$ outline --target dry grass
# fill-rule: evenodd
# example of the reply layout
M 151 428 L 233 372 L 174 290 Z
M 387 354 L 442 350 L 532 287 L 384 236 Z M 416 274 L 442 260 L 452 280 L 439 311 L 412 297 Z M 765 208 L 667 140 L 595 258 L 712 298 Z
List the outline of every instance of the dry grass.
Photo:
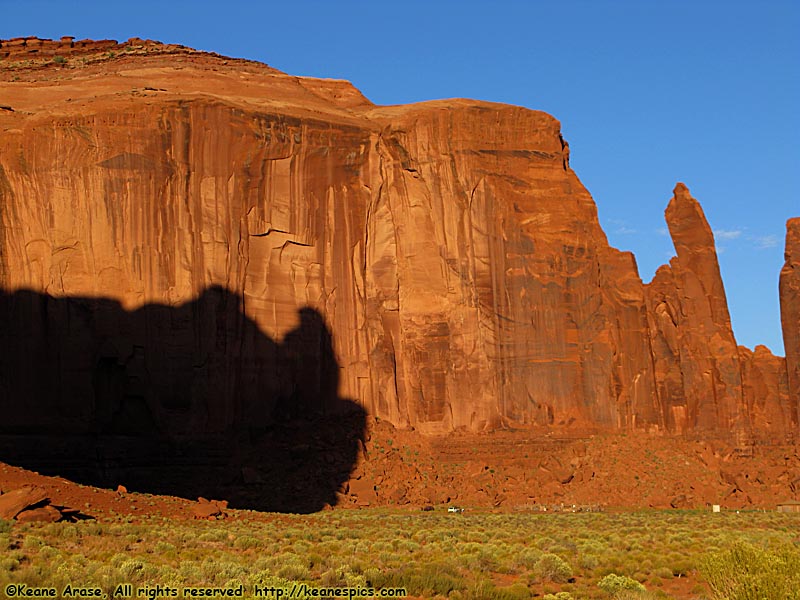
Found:
M 689 511 L 656 511 L 613 514 L 543 514 L 470 512 L 460 515 L 370 509 L 357 511 L 333 511 L 304 516 L 281 516 L 271 520 L 243 513 L 237 521 L 185 522 L 153 517 L 133 524 L 125 517 L 72 524 L 0 524 L 0 590 L 10 583 L 61 588 L 68 583 L 101 587 L 110 595 L 121 582 L 135 585 L 245 587 L 245 597 L 251 596 L 254 585 L 289 586 L 296 582 L 329 587 L 406 587 L 409 594 L 418 597 L 523 599 L 535 596 L 561 599 L 626 597 L 669 598 L 677 578 L 694 584 L 693 597 L 704 597 L 703 581 L 715 581 L 714 565 L 725 564 L 724 552 L 737 545 L 762 554 L 779 547 L 788 565 L 800 564 L 796 539 L 800 516 L 763 512 L 715 514 Z M 635 585 L 613 590 L 598 583 L 618 580 L 643 584 L 646 592 L 637 591 Z

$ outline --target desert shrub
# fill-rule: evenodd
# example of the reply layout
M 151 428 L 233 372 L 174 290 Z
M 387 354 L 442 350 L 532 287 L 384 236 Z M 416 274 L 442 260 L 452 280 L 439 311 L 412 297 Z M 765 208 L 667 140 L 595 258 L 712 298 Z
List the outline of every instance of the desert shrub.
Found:
M 440 595 L 447 596 L 452 591 L 465 589 L 465 585 L 462 577 L 454 566 L 443 562 L 433 562 L 422 565 L 413 565 L 397 571 L 378 574 L 369 569 L 365 576 L 375 587 L 405 587 L 410 595 Z
M 278 588 L 292 588 L 292 582 L 283 578 L 277 577 L 266 571 L 262 571 L 252 575 L 247 580 L 250 585 L 254 585 Z
M 520 583 L 516 583 L 509 586 L 495 588 L 493 596 L 491 596 L 497 600 L 526 600 L 531 597 L 531 593 L 529 589 L 526 585 Z
M 13 525 L 11 521 L 0 519 L 0 534 L 2 534 L 9 533 L 11 530 Z
M 578 549 L 578 545 L 571 540 L 567 539 L 560 539 L 557 543 L 549 548 L 550 553 L 557 553 L 562 555 L 567 554 L 574 554 Z
M 557 543 L 552 538 L 545 536 L 538 538 L 536 546 L 543 551 L 549 550 L 553 546 Z
M 312 568 L 324 564 L 324 560 L 322 556 L 315 552 L 313 552 L 306 555 L 306 559 L 310 568 Z
M 340 541 L 328 541 L 319 544 L 319 548 L 325 552 L 331 554 L 335 554 L 339 552 L 343 547 Z M 391 551 L 395 549 L 390 544 L 386 551 Z
M 654 575 L 662 579 L 670 579 L 674 576 L 672 570 L 666 567 L 661 567 L 654 570 Z
M 310 572 L 305 562 L 299 557 L 294 557 L 283 564 L 278 571 L 278 576 L 289 580 L 304 580 L 309 578 Z
M 118 585 L 132 581 L 119 571 L 110 565 L 102 565 L 95 569 L 93 565 L 88 565 L 91 574 L 82 580 L 99 584 L 107 591 L 116 587 Z
M 204 542 L 226 542 L 228 539 L 228 534 L 224 531 L 220 529 L 214 530 L 208 530 L 204 532 L 197 536 L 197 540 Z
M 178 566 L 178 575 L 188 584 L 194 584 L 199 582 L 203 579 L 203 574 L 198 563 L 191 561 L 181 561 Z
M 130 558 L 123 561 L 119 564 L 118 569 L 123 578 L 129 581 L 139 581 L 142 577 L 142 573 L 144 569 L 144 565 L 142 561 Z
M 692 560 L 684 558 L 671 562 L 671 569 L 674 577 L 680 577 L 687 576 L 690 572 L 694 570 L 695 566 Z
M 470 586 L 463 590 L 455 590 L 449 593 L 446 597 L 450 600 L 475 600 L 488 598 L 490 592 L 493 588 L 490 582 L 484 580 L 480 580 L 472 583 Z
M 594 539 L 590 539 L 580 543 L 578 548 L 581 552 L 601 555 L 607 551 L 606 545 Z
M 392 544 L 384 540 L 377 540 L 372 545 L 372 551 L 376 552 L 387 551 L 392 551 Z
M 771 549 L 765 549 L 742 542 L 737 542 L 729 549 L 715 553 L 701 560 L 700 571 L 712 589 L 713 597 L 720 600 L 758 600 L 764 598 L 789 599 L 794 600 L 800 599 L 800 551 L 788 545 L 781 546 Z
M 0 573 L 5 572 L 10 572 L 16 570 L 20 564 L 18 560 L 14 558 L 10 557 L 0 557 Z
M 622 590 L 613 595 L 614 600 L 662 600 L 662 598 L 670 598 L 660 591 L 658 593 L 638 590 Z M 703 598 L 702 591 L 697 595 Z
M 367 583 L 367 587 L 383 587 L 382 583 L 386 580 L 381 570 L 375 567 L 371 567 L 366 569 L 363 574 Z
M 39 548 L 45 545 L 45 541 L 41 538 L 37 536 L 31 535 L 27 535 L 24 539 L 24 545 L 28 548 Z
M 379 555 L 379 561 L 382 566 L 386 568 L 392 568 L 397 567 L 403 564 L 403 560 L 398 555 L 391 552 L 381 552 Z
M 233 560 L 218 560 L 206 558 L 201 566 L 207 580 L 216 584 L 223 584 L 229 580 L 234 579 L 244 579 L 247 575 L 247 570 L 244 566 Z
M 168 566 L 161 566 L 157 571 L 157 576 L 153 577 L 152 581 L 156 581 L 162 585 L 172 587 L 179 587 L 185 584 L 185 580 L 181 577 L 176 569 Z
M 525 569 L 532 569 L 535 567 L 536 563 L 542 555 L 542 552 L 538 549 L 529 547 L 522 550 L 518 553 L 514 562 L 514 567 Z
M 627 591 L 641 592 L 645 591 L 645 587 L 637 581 L 628 577 L 611 573 L 602 578 L 598 583 L 599 588 L 610 595 L 616 595 L 620 592 Z
M 420 549 L 420 545 L 410 540 L 398 540 L 396 547 L 398 551 L 412 553 Z
M 583 554 L 579 556 L 578 565 L 583 569 L 592 570 L 596 568 L 599 564 L 599 560 L 597 556 L 593 554 Z
M 301 555 L 309 551 L 312 546 L 307 541 L 299 540 L 292 545 L 292 549 L 296 554 Z
M 60 556 L 60 552 L 55 548 L 48 545 L 43 545 L 39 550 L 37 558 L 42 560 L 49 561 L 53 561 Z
M 563 583 L 568 581 L 572 576 L 572 570 L 569 564 L 557 555 L 548 553 L 541 556 L 538 560 L 535 566 L 535 572 L 539 578 L 556 583 Z
M 248 535 L 244 535 L 236 538 L 233 543 L 234 548 L 242 550 L 246 550 L 252 548 L 258 548 L 263 545 L 261 541 L 257 538 L 253 536 Z
M 481 578 L 471 583 L 463 589 L 453 591 L 446 596 L 451 600 L 512 600 L 509 596 L 498 595 L 498 590 L 502 595 L 502 590 L 507 588 L 496 588 L 491 581 Z M 529 596 L 519 597 L 522 600 L 529 598 Z
M 321 585 L 325 587 L 366 587 L 367 581 L 363 575 L 353 573 L 352 569 L 347 565 L 340 565 L 321 574 L 320 579 Z
M 491 581 L 482 579 L 475 582 L 461 592 L 455 591 L 448 597 L 452 600 L 528 600 L 531 596 L 531 592 L 525 584 L 518 583 L 505 587 L 495 587 Z
M 477 542 L 471 541 L 464 541 L 458 545 L 459 554 L 463 555 L 476 554 L 480 552 L 483 547 L 483 545 Z
M 266 522 L 184 523 L 156 516 L 133 524 L 116 521 L 107 515 L 101 521 L 84 521 L 74 524 L 14 524 L 12 530 L 0 534 L 0 589 L 10 580 L 36 585 L 46 581 L 57 586 L 73 581 L 99 585 L 110 593 L 118 583 L 186 585 L 225 585 L 304 581 L 314 586 L 406 587 L 416 597 L 448 597 L 452 600 L 523 600 L 535 591 L 550 600 L 613 597 L 597 586 L 597 580 L 611 574 L 642 580 L 653 592 L 621 589 L 613 593 L 614 600 L 655 600 L 668 597 L 658 586 L 678 573 L 687 575 L 692 597 L 712 596 L 698 567 L 704 555 L 719 554 L 741 540 L 775 555 L 784 543 L 790 550 L 797 531 L 796 518 L 758 512 L 709 522 L 705 515 L 686 513 L 672 526 L 673 513 L 558 515 L 472 515 L 453 529 L 452 518 L 434 512 L 411 516 L 380 508 L 360 511 L 333 511 Z M 548 563 L 572 567 L 555 580 L 578 576 L 574 584 L 553 581 Z M 519 573 L 521 583 L 498 585 L 497 574 Z M 800 599 L 790 593 L 779 598 Z M 535 588 L 528 589 L 527 582 L 536 582 Z M 770 591 L 760 597 L 774 597 Z
M 542 600 L 573 600 L 573 596 L 568 592 L 561 591 L 563 592 L 558 592 L 554 594 L 545 594 Z
M 493 571 L 497 571 L 499 567 L 499 561 L 494 550 L 491 545 L 487 545 L 481 548 L 474 554 L 462 556 L 464 566 L 473 571 L 486 572 Z

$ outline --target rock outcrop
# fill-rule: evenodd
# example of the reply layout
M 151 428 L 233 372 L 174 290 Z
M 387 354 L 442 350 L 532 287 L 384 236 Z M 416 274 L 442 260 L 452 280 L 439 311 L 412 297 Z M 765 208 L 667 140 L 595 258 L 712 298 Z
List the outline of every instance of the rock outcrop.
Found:
M 766 346 L 759 345 L 752 351 L 740 345 L 739 350 L 739 360 L 742 371 L 743 393 L 745 414 L 750 417 L 753 431 L 764 439 L 776 441 L 793 438 L 796 433 L 797 415 L 797 403 L 790 398 L 787 374 L 787 359 L 775 356 Z
M 733 334 L 712 232 L 699 205 L 683 184 L 678 183 L 666 211 L 666 219 L 677 253 L 668 266 L 660 267 L 651 283 L 647 286 L 651 335 L 656 348 L 654 352 L 657 385 L 663 406 L 667 408 L 667 428 L 683 431 L 698 428 L 703 430 L 728 429 L 746 433 L 749 425 L 744 403 L 738 350 Z
M 342 398 L 353 398 L 376 417 L 426 433 L 537 425 L 682 432 L 700 430 L 748 435 L 764 421 L 789 432 L 798 425 L 795 410 L 782 425 L 781 359 L 741 358 L 732 331 L 711 232 L 698 204 L 680 183 L 666 213 L 678 256 L 643 286 L 633 255 L 611 248 L 598 222 L 596 205 L 571 168 L 558 121 L 545 113 L 487 102 L 453 100 L 387 107 L 374 106 L 347 82 L 297 78 L 258 64 L 139 41 L 110 59 L 106 46 L 83 48 L 84 61 L 44 62 L 29 70 L 17 63 L 1 77 L 19 76 L 36 84 L 0 83 L 8 110 L 0 112 L 0 286 L 20 302 L 19 289 L 65 300 L 56 315 L 38 295 L 16 309 L 34 334 L 28 351 L 47 358 L 47 365 L 7 356 L 2 363 L 3 414 L 21 414 L 15 432 L 38 424 L 33 410 L 11 411 L 9 398 L 47 386 L 36 381 L 43 369 L 61 392 L 46 401 L 53 423 L 66 416 L 83 432 L 103 422 L 132 422 L 119 407 L 140 405 L 135 414 L 185 436 L 194 431 L 219 433 L 249 419 L 266 428 L 271 419 L 254 409 L 259 397 L 305 398 L 297 410 L 325 414 Z M 784 330 L 791 330 L 798 286 L 786 250 Z M 189 307 L 210 290 L 226 290 L 236 307 L 211 302 L 204 313 Z M 70 355 L 64 337 L 76 324 L 85 337 L 86 355 Z M 304 314 L 319 315 L 314 340 L 297 338 Z M 266 335 L 273 358 L 260 356 L 255 329 Z M 11 60 L 32 43 L 0 45 Z M 329 404 L 314 392 L 333 383 L 338 387 Z M 257 365 L 266 361 L 277 374 L 264 383 Z M 158 380 L 157 395 L 136 387 Z M 797 397 L 797 368 L 787 384 Z M 759 383 L 741 379 L 757 372 Z M 181 332 L 174 341 L 164 331 Z
M 31 507 L 36 506 L 48 500 L 46 492 L 40 488 L 34 487 L 24 487 L 0 494 L 0 519 L 5 520 L 10 520 L 14 518 L 21 512 Z
M 780 292 L 781 317 L 787 365 L 789 394 L 793 419 L 797 422 L 800 409 L 800 218 L 793 218 L 788 220 L 786 227 L 785 265 L 781 271 L 779 288 Z
M 78 510 L 62 506 L 56 506 L 51 503 L 51 499 L 45 490 L 36 486 L 24 486 L 4 493 L 0 492 L 0 520 L 15 520 L 21 522 L 55 522 L 63 520 L 74 522 L 77 518 L 84 517 Z
M 56 57 L 60 57 L 57 63 L 62 63 L 61 59 L 89 56 L 99 53 L 105 53 L 104 59 L 113 58 L 116 53 L 122 52 L 126 53 L 151 50 L 161 55 L 173 52 L 192 53 L 196 51 L 181 45 L 165 44 L 151 40 L 145 40 L 138 38 L 131 38 L 125 42 L 120 43 L 115 40 L 93 40 L 89 39 L 75 40 L 75 36 L 63 36 L 59 40 L 43 39 L 33 36 L 12 38 L 7 40 L 0 40 L 0 59 L 9 59 L 7 64 L 17 61 L 27 61 L 26 68 L 33 66 L 30 62 L 42 59 L 51 60 Z

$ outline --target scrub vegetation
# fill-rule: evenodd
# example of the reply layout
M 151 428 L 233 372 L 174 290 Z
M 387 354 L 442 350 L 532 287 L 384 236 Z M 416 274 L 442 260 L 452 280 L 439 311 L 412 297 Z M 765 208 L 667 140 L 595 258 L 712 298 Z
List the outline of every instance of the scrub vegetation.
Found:
M 193 521 L 116 515 L 75 523 L 0 525 L 0 584 L 21 583 L 30 586 L 100 586 L 111 598 L 115 587 L 126 582 L 138 587 L 187 586 L 244 587 L 244 597 L 254 597 L 253 586 L 291 587 L 295 583 L 329 587 L 404 587 L 412 598 L 482 599 L 685 598 L 711 599 L 800 598 L 799 515 L 759 512 L 713 514 L 699 511 L 659 511 L 577 514 L 494 513 L 469 510 L 462 514 L 447 514 L 443 508 L 430 512 L 366 509 L 329 511 L 308 515 L 276 515 L 237 511 L 225 521 Z

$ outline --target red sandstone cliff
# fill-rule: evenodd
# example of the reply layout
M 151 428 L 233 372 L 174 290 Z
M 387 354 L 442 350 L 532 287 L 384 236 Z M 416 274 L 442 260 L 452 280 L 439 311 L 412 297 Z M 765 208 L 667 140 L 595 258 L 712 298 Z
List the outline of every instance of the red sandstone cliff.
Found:
M 715 429 L 747 429 L 747 415 L 743 404 L 741 372 L 737 347 L 732 330 L 712 232 L 699 205 L 683 184 L 678 183 L 666 211 L 666 219 L 677 253 L 668 266 L 659 269 L 652 283 L 647 288 L 650 298 L 651 337 L 657 346 L 654 357 L 657 368 L 656 378 L 663 405 L 668 408 L 669 427 L 684 431 L 688 428 Z
M 377 417 L 427 433 L 531 424 L 667 431 L 797 431 L 797 411 L 780 394 L 785 362 L 738 350 L 733 336 L 711 232 L 696 201 L 680 183 L 666 213 L 678 256 L 643 286 L 632 255 L 611 248 L 598 222 L 596 205 L 571 168 L 558 121 L 544 112 L 464 99 L 385 107 L 374 106 L 347 82 L 292 77 L 263 65 L 137 40 L 122 44 L 42 43 L 45 58 L 30 59 L 35 40 L 0 44 L 5 66 L 0 84 L 5 110 L 0 111 L 0 287 L 8 293 L 27 288 L 56 298 L 106 298 L 130 312 L 144 305 L 184 308 L 211 287 L 227 290 L 246 318 L 274 342 L 297 330 L 303 306 L 322 314 L 332 345 L 331 366 L 305 369 L 298 379 L 336 381 L 340 396 L 355 399 Z M 233 345 L 241 357 L 255 348 L 246 327 L 212 328 L 222 322 L 216 302 L 208 310 L 218 316 L 181 329 L 182 340 L 213 339 L 216 348 L 187 355 L 181 343 L 152 343 L 158 332 L 174 331 L 175 315 L 162 309 L 149 311 L 143 331 L 115 333 L 113 343 L 98 345 L 97 356 L 62 356 L 54 362 L 54 380 L 77 395 L 98 393 L 97 377 L 87 376 L 101 359 L 122 369 L 108 393 L 128 396 L 144 376 L 169 382 L 139 393 L 151 418 L 206 430 L 222 429 L 243 415 L 258 425 L 260 396 L 296 392 L 298 383 L 261 383 L 258 371 L 217 364 Z M 197 397 L 174 401 L 180 385 L 168 378 L 178 362 L 206 377 L 213 367 L 220 395 L 235 397 L 239 408 L 196 406 Z M 791 342 L 789 396 L 798 391 L 798 346 L 790 335 L 798 304 L 789 248 L 782 283 L 787 353 Z M 36 378 L 36 366 L 22 366 L 4 382 L 7 390 Z M 56 325 L 37 299 L 27 311 L 43 331 Z M 116 326 L 101 324 L 82 331 L 108 331 Z
M 789 394 L 791 409 L 794 420 L 798 423 L 798 412 L 800 412 L 800 218 L 791 218 L 786 225 L 787 230 L 785 252 L 785 264 L 780 274 L 780 285 L 781 316 L 787 365 Z
M 777 441 L 793 437 L 797 432 L 797 402 L 790 399 L 787 375 L 787 359 L 774 356 L 764 345 L 757 345 L 754 351 L 739 346 L 739 359 L 742 371 L 744 410 L 751 420 L 753 430 L 766 439 Z

